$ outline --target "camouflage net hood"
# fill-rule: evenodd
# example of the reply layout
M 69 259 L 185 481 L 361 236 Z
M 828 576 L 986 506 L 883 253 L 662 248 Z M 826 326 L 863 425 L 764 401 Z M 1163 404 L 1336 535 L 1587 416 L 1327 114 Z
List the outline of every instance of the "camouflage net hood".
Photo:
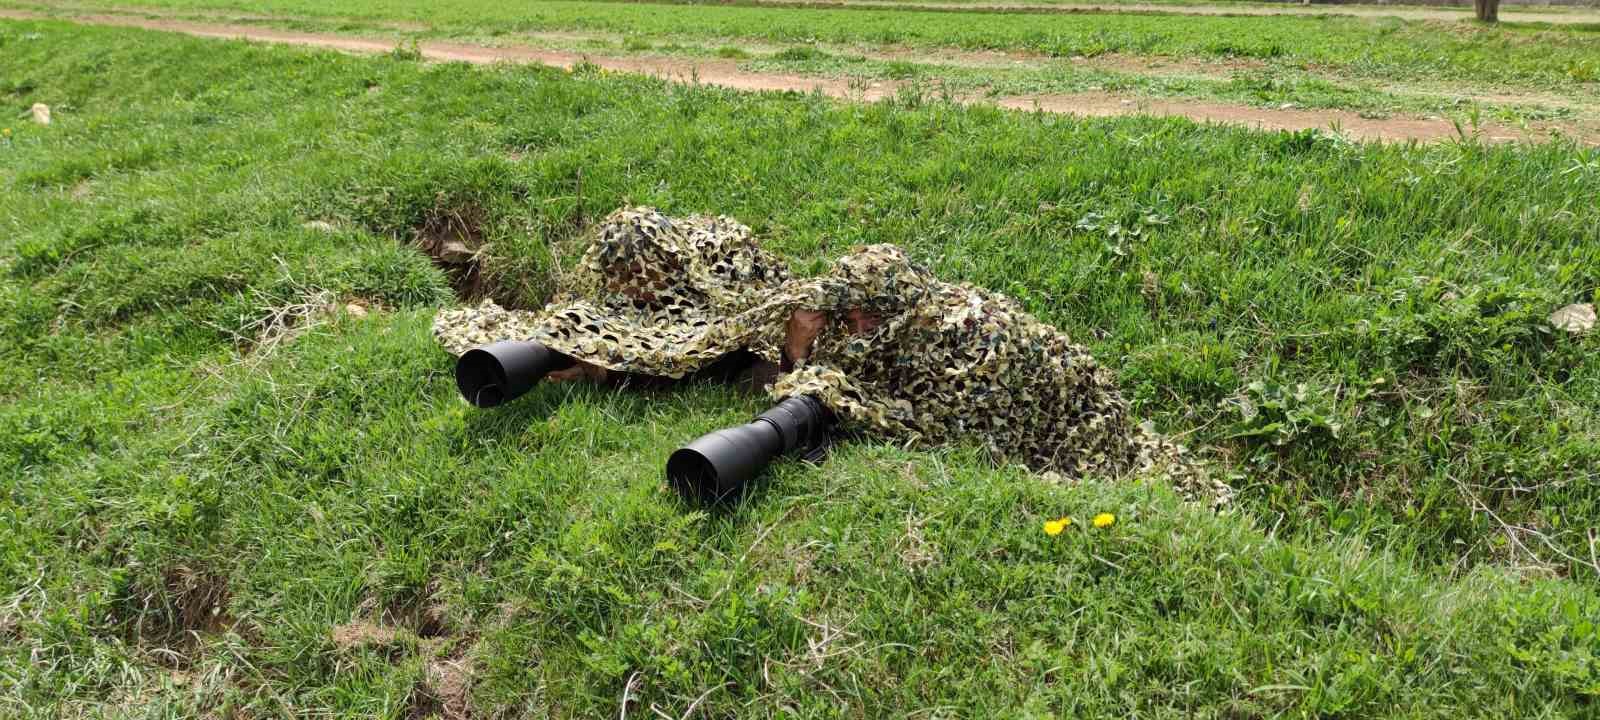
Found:
M 505 339 L 534 339 L 549 347 L 610 370 L 678 379 L 745 345 L 751 336 L 748 329 L 728 321 L 743 316 L 778 289 L 789 276 L 785 266 L 756 245 L 748 227 L 726 217 L 670 218 L 648 207 L 618 210 L 602 222 L 597 235 L 573 273 L 563 279 L 564 290 L 539 312 L 505 310 L 489 300 L 477 307 L 442 311 L 434 321 L 434 334 L 454 356 L 478 346 Z
M 932 274 L 912 263 L 903 250 L 893 245 L 881 244 L 858 248 L 837 261 L 826 275 L 788 286 L 787 303 L 798 303 L 806 309 L 839 312 L 858 310 L 883 317 L 896 316 L 925 301 L 939 284 Z
M 679 379 L 731 352 L 746 350 L 778 363 L 790 314 L 799 309 L 825 312 L 827 320 L 807 356 L 768 387 L 772 398 L 814 395 L 838 415 L 844 427 L 916 445 L 975 441 L 998 463 L 1014 462 L 1071 477 L 1165 473 L 1190 497 L 1222 505 L 1231 491 L 1184 459 L 1183 449 L 1133 421 L 1112 375 L 1059 330 L 1034 318 L 1009 298 L 975 286 L 942 282 L 890 244 L 857 248 L 816 278 L 791 279 L 781 263 L 758 247 L 748 228 L 724 217 L 668 218 L 646 207 L 615 212 L 604 223 L 564 293 L 538 312 L 505 310 L 491 303 L 439 313 L 433 332 L 452 354 L 502 339 L 531 339 L 611 370 Z M 868 327 L 851 324 L 850 313 L 869 313 L 876 322 Z

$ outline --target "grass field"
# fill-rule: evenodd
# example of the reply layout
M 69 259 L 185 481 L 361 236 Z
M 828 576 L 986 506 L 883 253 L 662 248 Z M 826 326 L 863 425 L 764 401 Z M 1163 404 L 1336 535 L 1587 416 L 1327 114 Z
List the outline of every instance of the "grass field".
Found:
M 748 73 L 840 79 L 863 85 L 914 85 L 969 99 L 1079 94 L 1223 104 L 1258 109 L 1302 109 L 1325 112 L 1322 126 L 1339 124 L 1341 110 L 1367 118 L 1447 118 L 1465 128 L 1502 136 L 1554 131 L 1593 142 L 1600 134 L 1600 50 L 1596 50 L 1596 24 L 1516 24 L 1485 27 L 1466 22 L 1375 17 L 1193 16 L 1108 12 L 1088 13 L 964 12 L 895 8 L 799 8 L 722 4 L 527 2 L 507 5 L 474 0 L 316 3 L 293 0 L 243 4 L 226 0 L 162 0 L 134 5 L 94 0 L 87 4 L 41 4 L 2 0 L 0 8 L 69 15 L 107 10 L 159 21 L 175 17 L 390 38 L 397 44 L 433 39 L 673 61 L 734 64 Z
M 1600 338 L 1550 330 L 1547 315 L 1600 289 L 1600 150 L 1572 145 L 1355 145 L 1319 133 L 1266 134 L 1151 119 L 1089 121 L 944 104 L 913 94 L 867 106 L 801 95 L 745 95 L 596 72 L 420 63 L 403 51 L 380 59 L 44 22 L 0 22 L 0 187 L 0 467 L 12 468 L 0 489 L 0 706 L 19 716 L 361 715 L 627 716 L 1160 717 L 1592 717 L 1600 700 L 1600 567 L 1595 558 L 1600 502 Z M 597 217 L 625 202 L 737 216 L 810 272 L 857 242 L 899 242 L 942 274 L 1010 293 L 1114 366 L 1140 413 L 1193 447 L 1240 491 L 1237 506 L 1220 514 L 1183 503 L 1158 482 L 1052 484 L 1014 468 L 991 469 L 966 447 L 925 452 L 854 442 L 817 467 L 786 463 L 737 511 L 713 515 L 684 507 L 662 487 L 662 459 L 681 442 L 759 411 L 761 402 L 709 386 L 650 393 L 551 385 L 498 412 L 473 412 L 455 397 L 448 358 L 427 337 L 432 312 L 460 300 L 415 241 L 443 230 L 483 242 L 483 287 L 502 302 L 537 305 Z M 36 101 L 53 106 L 51 126 L 19 118 Z M 1051 539 L 1041 523 L 1064 514 L 1077 524 Z M 1097 512 L 1117 513 L 1114 527 L 1086 528 Z
M 423 23 L 435 33 L 453 36 L 572 30 L 622 33 L 643 38 L 748 38 L 787 43 L 815 42 L 1028 51 L 1051 56 L 1078 56 L 1117 53 L 1179 57 L 1243 57 L 1338 69 L 1352 75 L 1393 79 L 1446 79 L 1564 85 L 1600 81 L 1600 52 L 1595 51 L 1596 28 L 1478 28 L 1462 23 L 1422 23 L 1347 17 L 1178 17 L 1137 14 L 1059 14 L 930 12 L 887 9 L 805 9 L 683 4 L 585 3 L 539 0 L 509 4 L 483 1 L 347 0 L 334 4 L 304 0 L 241 3 L 230 0 L 155 0 L 138 6 L 186 10 L 264 11 L 307 18 L 330 17 L 342 20 Z M 85 6 L 120 7 L 123 3 L 105 2 Z

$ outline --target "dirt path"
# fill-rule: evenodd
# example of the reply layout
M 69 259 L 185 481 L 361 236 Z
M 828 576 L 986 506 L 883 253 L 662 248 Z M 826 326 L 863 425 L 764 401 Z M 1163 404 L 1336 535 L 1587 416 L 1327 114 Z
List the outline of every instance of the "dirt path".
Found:
M 1402 19 L 1447 21 L 1468 20 L 1473 17 L 1470 7 L 1453 8 L 1412 6 L 1352 5 L 1303 5 L 1290 3 L 1187 5 L 1151 3 L 1130 3 L 1030 2 L 1026 0 L 979 0 L 974 2 L 927 0 L 740 0 L 741 3 L 782 7 L 866 7 L 890 9 L 966 12 L 1115 13 L 1149 13 L 1191 15 L 1233 15 L 1348 16 L 1374 18 L 1393 17 Z M 1505 22 L 1541 22 L 1555 24 L 1583 24 L 1600 23 L 1600 8 L 1577 7 L 1560 10 L 1531 6 L 1512 6 L 1502 4 L 1499 18 Z
M 1160 99 L 1099 93 L 1077 93 L 997 98 L 959 97 L 960 102 L 997 105 L 1005 108 L 1099 117 L 1138 115 L 1181 116 L 1200 122 L 1232 124 L 1270 130 L 1324 129 L 1334 127 L 1350 139 L 1383 141 L 1436 140 L 1458 137 L 1454 123 L 1441 119 L 1370 119 L 1353 112 L 1328 110 L 1271 110 L 1231 104 L 1180 99 Z M 461 43 L 422 41 L 418 47 L 425 60 L 489 64 L 502 62 L 545 65 L 567 69 L 586 61 L 607 70 L 638 73 L 682 83 L 695 83 L 744 91 L 789 91 L 812 92 L 848 101 L 869 102 L 893 97 L 902 87 L 890 81 L 863 85 L 844 80 L 746 71 L 734 60 L 651 57 L 613 57 L 529 47 L 490 47 Z M 395 41 L 333 34 L 281 30 L 252 26 L 103 14 L 54 17 L 23 11 L 0 9 L 0 19 L 64 19 L 79 23 L 177 32 L 199 37 L 252 40 L 324 48 L 357 53 L 384 53 L 395 49 Z M 1590 144 L 1600 145 L 1600 129 L 1556 125 L 1527 129 L 1489 126 L 1480 129 L 1484 138 L 1491 141 L 1543 140 L 1553 128 Z

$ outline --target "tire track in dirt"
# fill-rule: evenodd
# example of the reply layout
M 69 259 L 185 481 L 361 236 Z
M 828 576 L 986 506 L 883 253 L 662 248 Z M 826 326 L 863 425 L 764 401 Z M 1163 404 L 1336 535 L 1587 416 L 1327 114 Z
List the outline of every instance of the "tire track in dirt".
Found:
M 1276 110 L 1205 101 L 1120 96 L 1108 93 L 1071 93 L 989 98 L 976 95 L 954 97 L 956 101 L 969 104 L 989 104 L 1014 110 L 1037 111 L 1091 117 L 1146 115 L 1183 117 L 1197 122 L 1238 125 L 1266 130 L 1336 129 L 1349 139 L 1379 141 L 1430 141 L 1460 137 L 1455 123 L 1441 119 L 1369 119 L 1349 111 L 1288 109 Z M 678 83 L 706 85 L 742 91 L 792 91 L 814 93 L 846 101 L 871 102 L 892 98 L 906 85 L 897 82 L 855 83 L 845 80 L 743 70 L 735 60 L 635 56 L 615 57 L 531 47 L 492 47 L 455 42 L 429 41 L 416 45 L 424 59 L 444 62 L 537 64 L 570 70 L 584 61 L 610 71 L 642 74 Z M 368 54 L 391 52 L 396 46 L 395 41 L 334 34 L 273 29 L 256 26 L 101 14 L 55 16 L 0 8 L 0 18 L 23 20 L 61 20 L 78 23 L 175 32 L 197 37 L 268 42 Z M 1479 128 L 1482 139 L 1494 142 L 1547 140 L 1553 130 L 1591 145 L 1600 145 L 1600 130 L 1552 123 L 1540 127 L 1518 128 L 1487 126 Z

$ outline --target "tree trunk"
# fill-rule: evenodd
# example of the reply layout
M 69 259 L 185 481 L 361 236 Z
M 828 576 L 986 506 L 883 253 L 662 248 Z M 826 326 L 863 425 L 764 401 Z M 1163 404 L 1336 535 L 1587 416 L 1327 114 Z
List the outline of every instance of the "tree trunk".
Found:
M 1498 7 L 1501 0 L 1474 0 L 1474 6 L 1476 17 L 1479 21 L 1493 23 L 1498 21 Z

